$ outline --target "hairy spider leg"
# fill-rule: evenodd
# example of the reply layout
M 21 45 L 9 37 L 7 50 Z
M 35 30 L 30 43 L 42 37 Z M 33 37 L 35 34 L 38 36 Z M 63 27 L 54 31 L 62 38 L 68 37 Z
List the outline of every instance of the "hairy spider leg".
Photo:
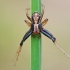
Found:
M 16 66 L 16 63 L 18 60 L 19 55 L 21 51 L 23 43 L 32 33 L 32 32 L 31 28 L 24 36 L 22 40 L 18 49 L 11 63 L 10 62 L 10 66 L 11 66 L 15 58 L 16 58 L 15 64 Z
M 43 28 L 41 31 L 41 33 L 48 37 L 50 39 L 54 42 L 56 41 L 56 38 L 48 31 Z
M 32 34 L 32 30 L 30 29 L 24 36 L 20 44 L 20 46 L 22 46 L 24 41 Z

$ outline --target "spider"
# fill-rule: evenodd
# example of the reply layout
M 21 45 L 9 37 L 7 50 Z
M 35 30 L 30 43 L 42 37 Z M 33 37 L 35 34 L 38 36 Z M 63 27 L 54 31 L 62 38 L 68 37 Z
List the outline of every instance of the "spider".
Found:
M 31 18 L 29 17 L 28 12 L 29 9 L 28 8 L 26 14 L 27 18 L 31 21 L 31 23 L 26 20 L 24 20 L 25 22 L 30 28 L 24 36 L 20 44 L 21 48 L 23 44 L 24 41 L 25 43 L 25 41 L 31 34 L 35 35 L 33 34 L 37 34 L 41 33 L 48 37 L 50 39 L 55 43 L 56 39 L 50 32 L 43 28 L 43 26 L 47 23 L 48 19 L 46 18 L 42 23 L 41 21 L 44 14 L 44 5 L 42 5 L 42 14 L 40 14 L 37 12 L 35 12 L 33 13 Z
M 13 58 L 17 57 L 16 58 L 16 62 L 18 59 L 19 54 L 21 51 L 21 47 L 22 49 L 23 44 L 28 37 L 33 34 L 33 35 L 38 34 L 42 33 L 43 34 L 47 37 L 52 40 L 55 45 L 67 56 L 70 57 L 67 53 L 66 55 L 66 51 L 65 53 L 59 46 L 56 41 L 56 39 L 50 32 L 43 28 L 43 27 L 48 21 L 47 17 L 43 22 L 41 22 L 44 14 L 44 8 L 45 8 L 43 4 L 42 6 L 42 13 L 40 15 L 38 12 L 34 12 L 31 17 L 32 18 L 29 17 L 28 10 L 30 10 L 28 7 L 26 10 L 26 14 L 27 18 L 32 22 L 30 23 L 29 21 L 25 20 L 24 19 L 25 22 L 30 28 L 26 33 L 23 38 L 21 42 L 20 41 L 20 45 L 16 53 L 16 56 Z M 13 62 L 14 59 L 12 61 Z M 34 37 L 35 36 L 33 36 L 33 37 Z

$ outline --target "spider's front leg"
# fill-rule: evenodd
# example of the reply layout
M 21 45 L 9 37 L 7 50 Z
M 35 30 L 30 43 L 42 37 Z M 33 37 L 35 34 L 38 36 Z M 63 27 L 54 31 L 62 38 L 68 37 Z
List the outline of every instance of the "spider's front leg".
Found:
M 32 30 L 30 29 L 24 36 L 22 40 L 18 49 L 15 56 L 14 57 L 12 61 L 13 62 L 16 57 L 16 59 L 15 66 L 18 59 L 18 57 L 21 51 L 22 47 L 23 44 L 28 37 L 32 34 Z M 11 62 L 10 66 L 12 64 Z
M 24 43 L 26 39 L 32 34 L 32 30 L 30 29 L 24 36 L 21 42 L 20 43 L 19 49 L 18 49 L 17 53 L 19 54 L 21 50 L 22 44 L 23 46 L 23 41 Z
M 69 58 L 70 58 L 70 54 L 69 56 L 59 45 L 56 41 L 56 38 L 50 33 L 46 30 L 44 29 L 42 29 L 41 32 L 42 33 L 50 39 L 51 39 L 56 46 L 60 51 L 64 53 L 64 55 L 65 55 Z
M 31 28 L 24 36 L 22 40 L 18 49 L 15 56 L 14 57 L 10 65 L 11 67 L 13 60 L 14 62 L 15 57 L 17 62 L 18 58 L 18 57 L 21 51 L 23 43 L 32 33 L 32 32 Z M 29 16 L 28 12 L 29 8 L 27 8 L 26 11 L 26 15 L 28 19 L 32 22 L 32 20 Z M 26 23 L 30 28 L 31 26 L 30 21 L 29 23 L 26 19 L 25 21 Z M 16 66 L 16 61 L 15 64 Z
M 48 31 L 44 29 L 42 29 L 41 32 L 43 34 L 53 41 L 54 44 L 56 42 L 56 38 Z
M 20 46 L 22 46 L 24 41 L 32 34 L 32 30 L 30 29 L 24 36 L 20 44 Z

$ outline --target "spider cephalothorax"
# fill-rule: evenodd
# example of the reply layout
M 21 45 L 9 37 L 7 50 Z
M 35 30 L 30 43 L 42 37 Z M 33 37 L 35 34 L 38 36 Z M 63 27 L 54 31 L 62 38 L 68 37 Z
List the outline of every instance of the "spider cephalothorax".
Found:
M 36 20 L 38 25 L 39 21 L 40 23 L 40 19 L 41 15 L 37 12 L 34 12 L 32 15 L 32 21 L 33 25 L 35 22 L 34 21 Z

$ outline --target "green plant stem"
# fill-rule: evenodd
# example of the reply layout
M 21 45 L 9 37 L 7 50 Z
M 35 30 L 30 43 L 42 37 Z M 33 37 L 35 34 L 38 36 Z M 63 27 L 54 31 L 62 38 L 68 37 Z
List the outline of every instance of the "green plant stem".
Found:
M 36 37 L 31 36 L 31 70 L 41 70 L 41 37 L 39 40 L 38 36 L 41 34 L 37 34 L 37 35 L 34 36 Z M 41 15 L 41 0 L 31 0 L 31 14 L 32 14 L 36 11 L 40 13 Z

